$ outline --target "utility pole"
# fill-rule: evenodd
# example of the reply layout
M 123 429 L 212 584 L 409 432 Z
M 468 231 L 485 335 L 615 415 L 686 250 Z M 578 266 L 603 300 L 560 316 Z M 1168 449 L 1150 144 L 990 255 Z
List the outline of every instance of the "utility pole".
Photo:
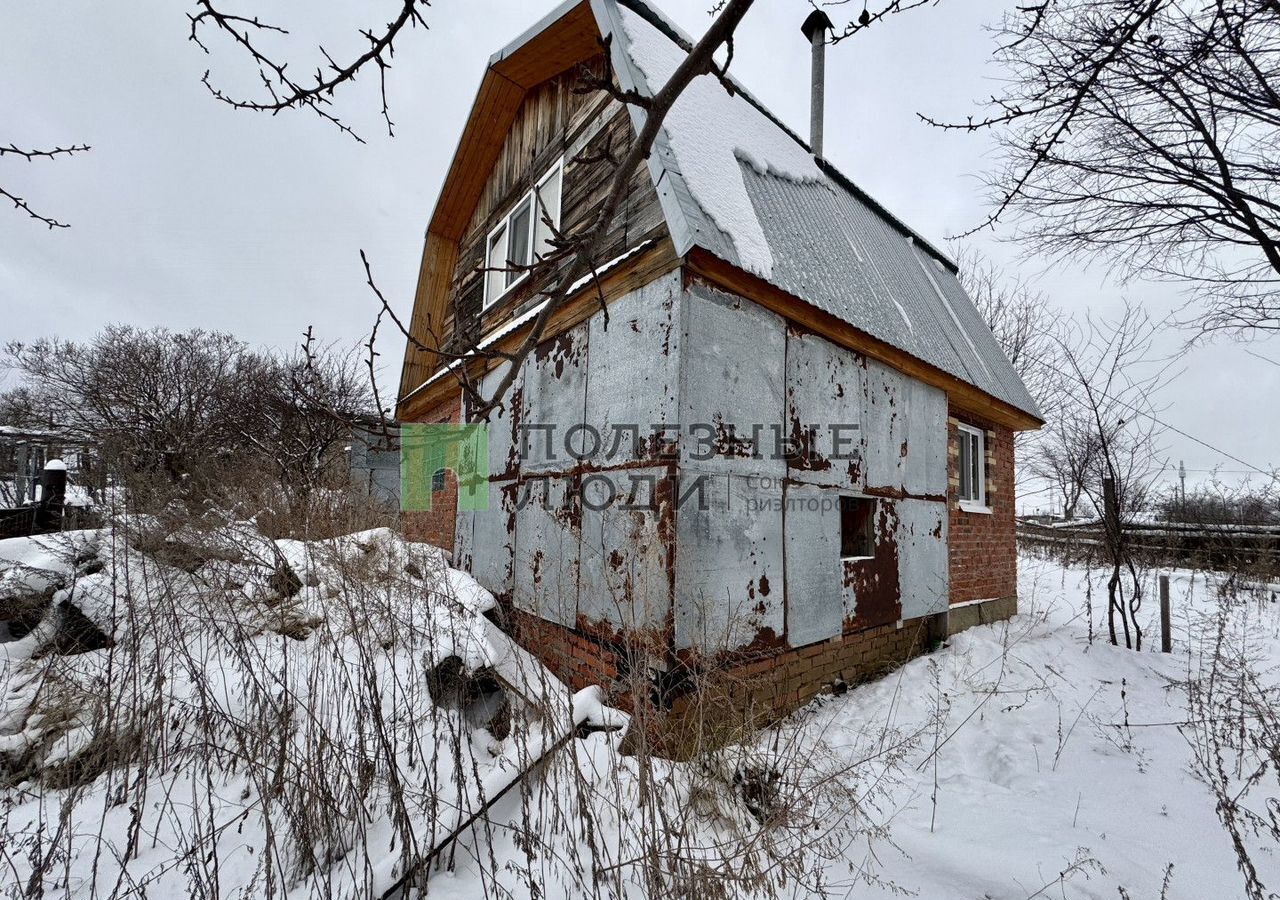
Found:
M 1180 460 L 1179 465 L 1180 493 L 1180 513 L 1181 517 L 1185 522 L 1186 514 L 1186 500 L 1185 485 L 1186 473 L 1184 461 Z

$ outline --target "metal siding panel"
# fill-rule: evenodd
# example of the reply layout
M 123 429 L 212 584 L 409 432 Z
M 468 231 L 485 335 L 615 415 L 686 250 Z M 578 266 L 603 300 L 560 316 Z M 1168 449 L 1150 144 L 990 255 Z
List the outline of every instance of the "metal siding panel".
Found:
M 566 499 L 571 489 L 571 482 L 563 477 L 528 481 L 519 486 L 522 501 L 527 490 L 527 501 L 516 512 L 515 550 L 513 564 L 514 600 L 517 607 L 562 625 L 572 627 L 576 621 L 578 586 L 579 532 L 573 525 Z
M 712 425 L 724 436 L 731 432 L 749 442 L 756 424 L 766 427 L 762 434 L 773 445 L 772 425 L 782 426 L 784 409 L 785 349 L 785 326 L 781 318 L 747 300 L 717 291 L 695 288 L 686 294 L 685 311 L 684 356 L 681 367 L 681 464 L 702 471 L 748 473 L 782 479 L 787 463 L 767 446 L 758 458 L 717 453 L 711 460 L 697 460 L 692 457 L 701 451 L 689 434 L 695 425 Z
M 916 500 L 897 501 L 898 526 L 897 535 L 902 618 L 906 620 L 944 611 L 947 607 L 949 591 L 949 574 L 946 535 L 947 506 L 945 502 Z
M 525 427 L 552 425 L 555 429 L 551 437 L 549 450 L 545 431 L 530 429 L 527 455 L 519 461 L 523 473 L 566 471 L 577 463 L 566 451 L 565 438 L 569 428 L 584 421 L 588 364 L 588 326 L 583 324 L 546 342 L 526 359 L 522 376 L 521 424 Z
M 786 356 L 786 418 L 789 434 L 817 425 L 816 446 L 809 447 L 808 461 L 789 465 L 788 477 L 794 480 L 860 490 L 863 486 L 863 462 L 865 437 L 862 431 L 863 380 L 864 370 L 862 357 L 813 334 L 788 333 Z M 855 460 L 831 459 L 833 425 L 856 425 L 858 430 L 844 433 L 853 442 L 849 449 L 857 451 L 859 458 Z
M 791 646 L 801 646 L 839 636 L 842 630 L 843 618 L 839 493 L 833 489 L 793 484 L 787 486 L 784 537 L 786 559 L 787 639 Z
M 490 482 L 488 509 L 468 513 L 464 510 L 459 513 L 460 523 L 463 516 L 468 516 L 469 526 L 466 550 L 470 557 L 469 570 L 479 583 L 496 595 L 509 594 L 512 589 L 512 566 L 516 536 L 513 530 L 516 521 L 515 510 L 515 481 L 507 480 Z
M 617 628 L 658 629 L 665 627 L 671 610 L 670 549 L 659 531 L 660 510 L 653 497 L 654 488 L 665 475 L 665 469 L 649 468 L 595 474 L 584 484 L 579 597 L 578 614 L 590 622 L 605 622 Z M 611 490 L 616 502 L 605 505 Z
M 678 271 L 625 296 L 610 305 L 609 327 L 605 329 L 603 316 L 594 314 L 589 323 L 589 367 L 586 392 L 586 423 L 600 432 L 602 455 L 613 447 L 616 425 L 638 425 L 643 440 L 655 424 L 678 425 L 681 332 L 679 308 L 683 296 Z M 627 428 L 616 436 L 623 440 L 614 459 L 599 459 L 600 464 L 615 465 L 639 459 Z
M 908 378 L 895 370 L 874 360 L 868 360 L 866 364 L 863 415 L 863 433 L 865 437 L 865 484 L 870 489 L 901 490 L 905 468 L 903 448 L 907 440 L 908 421 L 911 414 Z
M 917 380 L 907 379 L 910 394 L 905 481 L 904 486 L 907 493 L 916 495 L 939 496 L 946 494 L 947 464 L 946 452 L 947 416 L 947 401 L 945 392 Z
M 766 641 L 782 637 L 784 616 L 783 585 L 782 510 L 775 492 L 753 487 L 754 481 L 742 475 L 709 475 L 705 506 L 690 500 L 677 510 L 675 645 L 677 649 L 693 648 L 709 653 L 740 648 L 759 638 Z M 682 485 L 686 487 L 694 473 L 682 468 Z

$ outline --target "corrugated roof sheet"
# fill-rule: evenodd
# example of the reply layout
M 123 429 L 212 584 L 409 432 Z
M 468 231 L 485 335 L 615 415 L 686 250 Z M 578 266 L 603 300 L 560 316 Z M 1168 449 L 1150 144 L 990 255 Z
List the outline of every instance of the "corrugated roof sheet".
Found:
M 1039 415 L 1035 404 L 952 270 L 873 210 L 866 202 L 835 184 L 802 183 L 759 173 L 748 163 L 739 164 L 758 217 L 775 253 L 770 282 L 840 319 L 955 376 L 1028 413 Z

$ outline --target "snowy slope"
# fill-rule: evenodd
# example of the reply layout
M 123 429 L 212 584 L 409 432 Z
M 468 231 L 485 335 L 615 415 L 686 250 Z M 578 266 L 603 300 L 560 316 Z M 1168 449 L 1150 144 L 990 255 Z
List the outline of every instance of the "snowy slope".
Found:
M 210 556 L 191 573 L 139 552 L 113 553 L 111 532 L 77 535 L 69 553 L 47 544 L 1 542 L 0 586 L 22 579 L 77 603 L 116 642 L 114 651 L 32 656 L 33 638 L 0 643 L 0 756 L 32 762 L 25 775 L 0 781 L 0 896 L 92 897 L 216 895 L 222 897 L 377 897 L 414 859 L 567 732 L 554 724 L 610 718 L 591 693 L 574 698 L 481 615 L 493 599 L 431 549 L 377 531 L 326 542 L 270 542 L 239 526 L 200 537 Z M 1009 623 L 973 629 L 881 680 L 815 703 L 749 742 L 685 764 L 625 755 L 619 734 L 601 731 L 571 742 L 467 831 L 429 879 L 429 897 L 704 896 L 710 883 L 732 896 L 988 898 L 1157 898 L 1172 862 L 1167 898 L 1243 897 L 1235 856 L 1206 786 L 1193 773 L 1185 682 L 1200 671 L 1205 627 L 1226 603 L 1231 632 L 1248 636 L 1262 676 L 1275 682 L 1280 653 L 1280 613 L 1271 592 L 1219 600 L 1219 585 L 1184 573 L 1174 576 L 1175 654 L 1108 647 L 1097 624 L 1092 644 L 1084 614 L 1087 583 L 1101 603 L 1101 577 L 1031 557 L 1021 559 L 1021 614 Z M 516 685 L 510 729 L 477 724 L 470 709 L 451 705 L 429 679 L 451 655 Z M 742 774 L 777 770 L 782 815 L 763 825 L 740 787 Z M 272 587 L 277 552 L 301 578 L 297 594 L 282 600 Z M 1277 883 L 1274 847 L 1251 837 L 1263 882 Z M 1143 614 L 1150 644 L 1157 646 L 1154 603 Z M 122 726 L 131 722 L 152 728 L 145 741 Z M 105 769 L 98 751 L 118 753 Z

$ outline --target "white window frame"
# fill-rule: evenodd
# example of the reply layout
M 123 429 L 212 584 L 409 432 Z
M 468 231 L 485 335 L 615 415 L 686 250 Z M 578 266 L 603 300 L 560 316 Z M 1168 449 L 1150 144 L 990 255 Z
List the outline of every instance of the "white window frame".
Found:
M 983 429 L 960 423 L 958 429 L 961 445 L 958 461 L 961 471 L 960 483 L 957 489 L 959 493 L 963 488 L 965 471 L 964 446 L 968 445 L 972 449 L 976 442 L 977 473 L 976 496 L 967 498 L 963 496 L 959 496 L 959 505 L 961 509 L 969 512 L 986 513 L 992 512 L 987 503 L 988 498 L 986 464 L 986 434 Z
M 538 201 L 538 194 L 554 177 L 557 181 L 559 202 L 553 218 L 555 228 L 559 228 L 563 210 L 563 180 L 564 158 L 560 157 L 536 182 L 535 186 L 517 198 L 486 237 L 484 245 L 484 297 L 482 309 L 486 311 L 508 295 L 529 276 L 528 270 L 523 271 L 496 292 L 491 291 L 490 251 L 494 236 L 505 230 L 508 252 L 507 258 L 502 261 L 504 266 L 513 263 L 520 266 L 531 266 L 537 253 L 536 239 L 542 208 Z M 511 226 L 515 214 L 528 201 L 531 212 L 527 252 L 524 260 L 514 260 L 509 257 Z

